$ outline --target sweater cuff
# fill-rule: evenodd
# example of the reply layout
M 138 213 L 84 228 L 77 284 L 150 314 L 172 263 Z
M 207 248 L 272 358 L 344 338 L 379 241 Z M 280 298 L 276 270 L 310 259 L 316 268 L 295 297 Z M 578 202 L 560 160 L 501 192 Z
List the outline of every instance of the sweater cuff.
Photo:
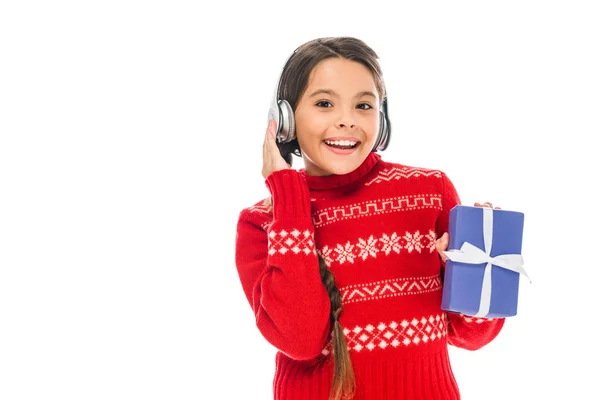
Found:
M 306 180 L 298 171 L 292 168 L 275 171 L 267 176 L 265 183 L 273 198 L 273 219 L 290 218 L 294 219 L 311 217 L 310 194 Z

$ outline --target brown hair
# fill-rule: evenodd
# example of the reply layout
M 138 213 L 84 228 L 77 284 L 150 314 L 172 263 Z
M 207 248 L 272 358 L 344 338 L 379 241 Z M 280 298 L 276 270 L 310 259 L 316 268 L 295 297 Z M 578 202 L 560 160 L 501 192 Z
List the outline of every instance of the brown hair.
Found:
M 372 72 L 376 87 L 381 101 L 386 97 L 381 68 L 378 62 L 378 56 L 372 49 L 361 40 L 351 37 L 330 37 L 312 40 L 300 46 L 290 58 L 286 67 L 281 76 L 281 83 L 277 94 L 278 98 L 287 100 L 294 111 L 308 84 L 310 73 L 321 61 L 331 58 L 341 58 L 361 63 Z M 329 398 L 335 400 L 342 398 L 352 398 L 355 390 L 355 378 L 348 348 L 343 331 L 338 319 L 342 309 L 342 298 L 333 275 L 320 254 L 318 255 L 321 279 L 330 297 L 333 347 L 334 376 Z M 297 138 L 288 143 L 277 143 L 282 156 L 288 164 L 292 166 L 292 155 L 302 157 Z M 272 206 L 272 197 L 268 202 Z

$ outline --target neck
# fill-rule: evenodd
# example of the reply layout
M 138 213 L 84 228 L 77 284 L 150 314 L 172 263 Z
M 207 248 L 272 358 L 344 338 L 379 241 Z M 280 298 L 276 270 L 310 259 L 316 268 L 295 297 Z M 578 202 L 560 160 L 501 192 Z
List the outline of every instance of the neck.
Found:
M 314 190 L 329 190 L 344 186 L 355 182 L 368 174 L 381 158 L 379 154 L 371 152 L 360 165 L 354 170 L 348 173 L 340 175 L 332 174 L 333 175 L 322 176 L 308 175 L 304 167 L 299 172 L 305 176 L 309 189 Z

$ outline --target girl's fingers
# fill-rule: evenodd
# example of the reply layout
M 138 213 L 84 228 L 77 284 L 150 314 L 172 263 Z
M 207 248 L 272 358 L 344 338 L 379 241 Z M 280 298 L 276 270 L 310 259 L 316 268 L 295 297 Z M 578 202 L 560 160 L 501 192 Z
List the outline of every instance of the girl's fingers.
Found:
M 265 136 L 265 145 L 266 149 L 270 152 L 277 148 L 277 144 L 275 142 L 275 135 L 273 132 L 274 128 L 275 129 L 274 125 L 274 121 L 269 121 L 269 125 L 267 125 L 267 133 Z
M 276 124 L 273 120 L 269 121 L 269 125 L 267 135 L 267 144 L 270 150 L 279 152 L 276 142 L 276 135 L 275 128 Z
M 291 165 L 285 161 L 278 147 L 276 134 L 277 122 L 273 120 L 269 120 L 265 136 L 265 140 L 263 144 L 263 176 L 267 176 L 272 172 L 288 168 L 291 169 Z
M 435 245 L 436 249 L 443 260 L 446 261 L 447 257 L 443 252 L 448 248 L 449 237 L 447 232 L 440 237 L 440 238 L 436 240 Z
M 269 133 L 269 130 L 268 127 L 265 133 L 265 137 L 263 143 L 262 149 L 263 155 L 263 161 L 266 157 L 267 153 L 268 137 Z
M 269 120 L 265 136 L 263 157 L 269 154 L 273 149 L 273 147 L 277 148 L 276 144 L 275 143 L 273 132 L 274 126 L 274 122 L 275 121 Z

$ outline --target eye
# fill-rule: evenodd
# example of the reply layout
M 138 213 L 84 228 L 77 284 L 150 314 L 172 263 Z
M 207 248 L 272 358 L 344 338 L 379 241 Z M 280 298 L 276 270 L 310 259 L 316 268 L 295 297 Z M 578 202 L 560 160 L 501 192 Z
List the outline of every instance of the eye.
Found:
M 316 103 L 316 106 L 324 108 L 331 108 L 328 106 L 322 104 L 328 104 L 332 106 L 330 102 L 325 100 L 323 100 Z M 365 110 L 372 109 L 373 107 L 367 103 L 362 103 L 357 106 L 360 109 Z M 365 105 L 366 107 L 366 108 L 364 107 Z

